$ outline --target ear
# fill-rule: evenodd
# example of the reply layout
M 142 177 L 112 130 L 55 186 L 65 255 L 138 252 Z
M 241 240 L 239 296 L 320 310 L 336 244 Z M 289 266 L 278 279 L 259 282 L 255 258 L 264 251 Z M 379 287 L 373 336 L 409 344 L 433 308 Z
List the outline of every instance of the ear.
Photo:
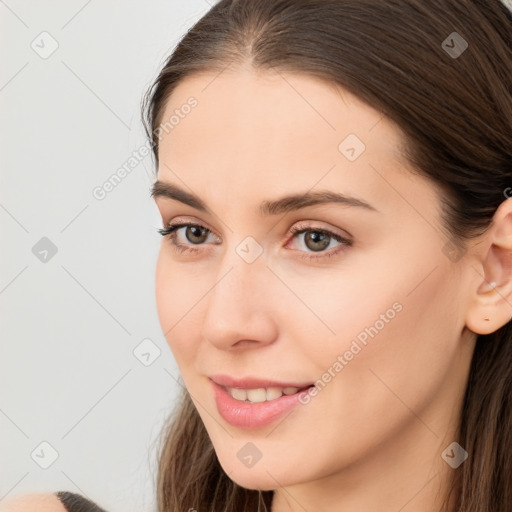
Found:
M 471 296 L 468 305 L 466 320 L 466 327 L 477 334 L 488 334 L 494 332 L 511 320 L 512 316 L 512 197 L 502 202 L 495 212 L 491 225 L 475 246 L 478 250 L 475 260 L 472 265 L 475 272 L 475 278 L 470 289 Z M 490 320 L 485 320 L 486 316 Z

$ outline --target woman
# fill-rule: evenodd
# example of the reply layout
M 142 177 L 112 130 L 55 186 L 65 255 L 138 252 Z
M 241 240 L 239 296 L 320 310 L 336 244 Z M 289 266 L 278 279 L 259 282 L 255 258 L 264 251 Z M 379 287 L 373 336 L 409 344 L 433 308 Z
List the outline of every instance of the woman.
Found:
M 144 100 L 146 127 L 152 143 L 158 177 L 151 191 L 162 217 L 164 236 L 156 268 L 156 294 L 159 319 L 184 381 L 182 400 L 162 434 L 158 480 L 158 511 L 324 511 L 507 512 L 512 510 L 511 366 L 512 358 L 512 158 L 512 16 L 503 2 L 468 0 L 221 0 L 190 30 L 171 55 Z
M 504 512 L 512 510 L 511 368 L 512 364 L 512 204 L 507 198 L 512 187 L 512 15 L 500 1 L 420 0 L 221 0 L 188 32 L 166 63 L 146 99 L 147 131 L 153 142 L 158 176 L 153 191 L 165 227 L 156 272 L 156 296 L 160 322 L 184 381 L 183 400 L 163 436 L 158 479 L 158 510 L 237 511 L 426 511 Z

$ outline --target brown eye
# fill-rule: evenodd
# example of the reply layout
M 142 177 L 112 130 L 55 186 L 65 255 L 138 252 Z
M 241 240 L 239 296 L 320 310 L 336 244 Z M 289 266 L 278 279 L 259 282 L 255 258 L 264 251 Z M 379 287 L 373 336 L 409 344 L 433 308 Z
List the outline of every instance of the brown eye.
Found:
M 200 244 L 205 242 L 208 236 L 209 230 L 200 226 L 190 225 L 186 227 L 185 234 L 186 239 L 193 244 Z
M 318 231 L 307 231 L 305 233 L 304 242 L 307 248 L 313 251 L 321 251 L 328 247 L 331 239 L 331 237 L 325 233 Z
M 336 256 L 352 246 L 352 240 L 326 229 L 304 224 L 300 224 L 293 227 L 290 232 L 293 236 L 293 241 L 300 258 L 311 261 L 321 261 Z
M 220 239 L 211 230 L 201 225 L 188 223 L 175 223 L 164 228 L 158 229 L 159 233 L 170 240 L 171 246 L 179 252 L 194 251 L 198 251 L 201 249 L 192 246 L 198 246 L 207 245 L 208 238 L 210 235 L 215 238 Z M 219 243 L 219 241 L 213 243 Z

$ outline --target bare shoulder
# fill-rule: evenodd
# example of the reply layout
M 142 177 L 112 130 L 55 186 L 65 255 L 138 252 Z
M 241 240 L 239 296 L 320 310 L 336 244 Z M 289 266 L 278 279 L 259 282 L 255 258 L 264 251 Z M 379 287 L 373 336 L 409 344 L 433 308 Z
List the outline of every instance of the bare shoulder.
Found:
M 49 493 L 33 493 L 6 499 L 0 502 L 0 512 L 66 512 L 66 509 L 56 495 Z
M 60 491 L 55 493 L 32 493 L 0 501 L 0 512 L 107 512 L 89 499 L 79 494 L 66 491 Z

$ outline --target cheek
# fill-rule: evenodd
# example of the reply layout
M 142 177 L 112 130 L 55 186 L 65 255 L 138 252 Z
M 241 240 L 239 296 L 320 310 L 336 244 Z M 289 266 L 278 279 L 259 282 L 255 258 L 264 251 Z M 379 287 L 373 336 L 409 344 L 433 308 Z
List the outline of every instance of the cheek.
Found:
M 413 245 L 411 239 L 400 245 L 399 240 L 357 257 L 357 262 L 352 263 L 347 260 L 347 269 L 340 265 L 341 272 L 316 279 L 317 288 L 300 289 L 300 282 L 293 283 L 311 310 L 321 318 L 326 326 L 321 330 L 338 350 L 349 350 L 353 339 L 368 350 L 361 351 L 372 353 L 371 347 L 380 348 L 385 343 L 386 357 L 393 358 L 403 350 L 404 355 L 413 349 L 428 350 L 444 344 L 443 337 L 452 337 L 454 330 L 447 332 L 447 326 L 453 327 L 457 301 L 456 295 L 459 285 L 444 257 L 440 258 L 441 250 L 436 250 L 439 240 L 433 239 L 429 250 L 426 243 Z M 415 347 L 416 341 L 433 336 L 434 331 L 440 334 L 426 346 Z
M 440 265 L 436 271 L 423 281 L 419 276 L 428 274 L 428 267 L 420 274 L 402 274 L 393 271 L 387 281 L 374 291 L 373 297 L 362 305 L 355 304 L 343 314 L 347 335 L 341 334 L 338 353 L 344 354 L 347 362 L 342 371 L 335 393 L 340 402 L 350 401 L 350 394 L 357 391 L 359 411 L 363 413 L 362 421 L 366 415 L 387 424 L 390 429 L 397 422 L 405 420 L 409 412 L 405 404 L 418 413 L 434 401 L 441 387 L 450 380 L 450 375 L 457 352 L 459 339 L 456 319 L 456 298 L 457 284 L 450 281 L 450 273 Z M 401 275 L 400 281 L 392 278 Z M 421 281 L 417 288 L 413 283 Z
M 162 331 L 168 343 L 176 358 L 179 359 L 180 353 L 186 345 L 178 335 L 191 311 L 201 298 L 199 287 L 200 280 L 195 280 L 186 272 L 180 271 L 179 265 L 172 261 L 166 248 L 162 247 L 159 254 L 156 266 L 155 281 L 156 306 Z
M 427 262 L 424 255 L 416 254 L 415 265 L 396 258 L 389 261 L 384 258 L 373 260 L 373 266 L 362 266 L 367 270 L 332 279 L 330 284 L 320 281 L 322 293 L 301 293 L 304 300 L 334 333 L 330 332 L 311 315 L 302 317 L 302 332 L 313 332 L 312 325 L 320 325 L 317 335 L 303 335 L 299 337 L 303 342 L 302 350 L 307 351 L 317 367 L 322 367 L 322 381 L 329 382 L 336 381 L 332 388 L 338 402 L 345 403 L 351 400 L 350 393 L 358 392 L 360 411 L 385 410 L 384 404 L 395 401 L 400 408 L 400 401 L 392 394 L 391 388 L 407 403 L 415 403 L 419 408 L 429 400 L 450 372 L 450 365 L 457 352 L 459 339 L 457 293 L 459 285 L 444 261 L 435 258 L 435 253 Z
M 163 254 L 163 249 L 160 249 L 156 265 L 155 280 L 155 294 L 157 310 L 160 323 L 163 332 L 166 333 L 169 328 L 173 325 L 172 318 L 174 315 L 174 311 L 172 289 L 176 287 L 177 283 L 173 282 L 174 276 L 170 270 L 169 265 L 165 263 L 165 258 Z
M 206 297 L 214 281 L 214 275 L 205 278 L 206 269 L 193 269 L 187 264 L 182 265 L 174 260 L 168 250 L 163 244 L 157 260 L 155 276 L 155 296 L 158 316 L 162 332 L 181 371 L 186 372 L 187 367 L 197 359 L 198 349 L 201 338 L 199 334 L 202 326 L 202 321 L 200 317 L 203 313 L 201 309 L 201 303 Z

